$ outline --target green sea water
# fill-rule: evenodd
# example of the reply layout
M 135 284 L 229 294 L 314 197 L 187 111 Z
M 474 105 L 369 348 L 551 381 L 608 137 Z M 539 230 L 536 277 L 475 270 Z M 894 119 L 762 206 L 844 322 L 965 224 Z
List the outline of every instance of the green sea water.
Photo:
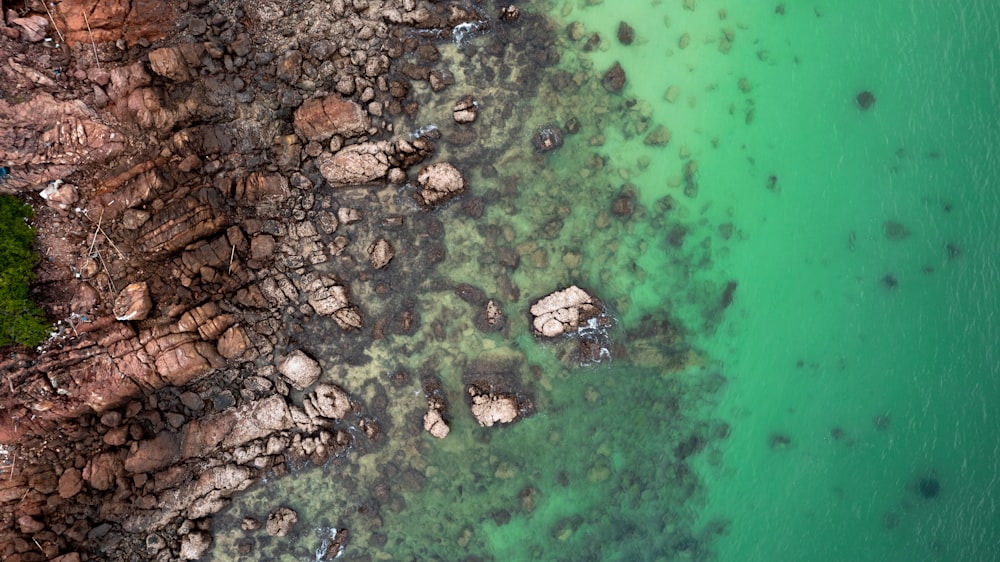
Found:
M 1000 94 L 997 90 L 1000 8 L 986 1 L 761 3 L 607 0 L 524 4 L 524 24 L 558 36 L 559 63 L 550 68 L 511 67 L 489 49 L 506 38 L 500 28 L 440 49 L 457 82 L 448 93 L 476 92 L 481 111 L 473 144 L 449 142 L 451 98 L 417 88 L 422 110 L 406 127 L 438 125 L 444 134 L 437 157 L 457 162 L 486 204 L 482 218 L 470 219 L 455 204 L 433 216 L 444 224 L 447 258 L 433 269 L 422 269 L 396 256 L 389 281 L 414 287 L 421 322 L 415 333 L 373 342 L 361 363 L 342 370 L 335 335 L 311 341 L 309 349 L 350 393 L 371 405 L 383 398 L 384 442 L 262 485 L 238 499 L 219 523 L 213 559 L 315 560 L 332 528 L 351 529 L 344 560 L 905 560 L 986 561 L 1000 559 L 1000 414 L 1000 356 L 996 353 L 1000 240 L 994 231 L 1000 206 Z M 611 360 L 580 366 L 573 341 L 541 342 L 529 334 L 526 309 L 534 299 L 574 282 L 604 300 L 615 325 L 606 333 Z M 509 427 L 479 428 L 465 406 L 463 378 L 486 362 L 511 366 L 538 413 Z M 452 291 L 463 281 L 502 301 L 509 322 L 505 334 L 482 334 L 473 325 L 474 311 Z M 424 375 L 438 376 L 448 398 L 452 434 L 441 442 L 421 431 Z M 301 520 L 290 537 L 272 539 L 238 530 L 241 517 L 262 517 L 279 504 L 295 507 Z M 528 141 L 536 127 L 580 122 L 558 151 L 537 155 Z M 617 60 L 628 77 L 622 94 L 605 92 L 600 77 Z M 389 305 L 360 282 L 351 288 L 372 314 Z M 643 140 L 660 124 L 672 132 L 666 146 L 648 146 Z M 636 40 L 626 47 L 615 38 L 621 20 L 633 26 Z M 387 212 L 408 210 L 405 197 L 382 193 Z M 410 384 L 391 385 L 388 374 L 402 368 L 414 373 Z M 863 90 L 874 94 L 875 104 L 861 111 L 855 97 Z M 504 252 L 520 259 L 514 269 L 495 257 Z M 632 213 L 614 212 L 622 198 L 635 204 Z M 567 28 L 575 21 L 583 37 L 573 41 Z M 595 31 L 601 41 L 584 48 Z

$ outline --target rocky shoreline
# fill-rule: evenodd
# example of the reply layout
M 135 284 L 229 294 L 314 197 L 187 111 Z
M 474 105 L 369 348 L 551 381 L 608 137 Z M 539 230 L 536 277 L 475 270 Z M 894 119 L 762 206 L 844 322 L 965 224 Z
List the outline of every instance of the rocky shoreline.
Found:
M 427 212 L 466 191 L 469 182 L 453 164 L 435 159 L 437 135 L 395 131 L 395 121 L 418 112 L 415 82 L 441 93 L 453 82 L 447 68 L 439 68 L 435 41 L 448 40 L 456 26 L 530 26 L 517 7 L 409 0 L 334 0 L 328 3 L 194 1 L 116 5 L 79 0 L 54 4 L 51 14 L 40 1 L 3 14 L 0 102 L 0 161 L 11 170 L 0 189 L 33 200 L 42 258 L 33 296 L 58 323 L 58 333 L 37 350 L 13 351 L 0 359 L 0 559 L 11 560 L 197 560 L 211 547 L 210 516 L 227 506 L 226 500 L 259 480 L 360 447 L 377 447 L 384 434 L 374 410 L 337 384 L 320 381 L 323 368 L 297 345 L 305 318 L 321 325 L 339 342 L 345 369 L 372 339 L 412 332 L 420 320 L 409 299 L 378 276 L 400 259 L 433 267 L 444 255 L 442 224 Z M 482 409 L 482 425 L 510 422 L 532 410 L 529 398 L 481 379 L 469 382 L 470 407 Z M 446 402 L 429 384 L 426 429 L 438 438 L 447 435 Z M 475 296 L 481 330 L 503 330 L 505 316 L 496 299 Z M 458 100 L 453 117 L 460 126 L 475 121 L 475 98 L 447 92 Z M 384 296 L 385 305 L 373 308 L 359 299 L 359 294 Z

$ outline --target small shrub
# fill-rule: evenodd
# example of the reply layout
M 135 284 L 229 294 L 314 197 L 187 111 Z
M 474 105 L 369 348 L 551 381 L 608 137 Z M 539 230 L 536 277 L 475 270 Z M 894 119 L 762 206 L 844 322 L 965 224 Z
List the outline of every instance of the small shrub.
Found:
M 37 259 L 32 249 L 34 233 L 27 221 L 33 214 L 32 208 L 12 196 L 0 194 L 0 347 L 16 343 L 28 347 L 36 346 L 46 339 L 50 329 L 43 312 L 28 296 L 29 283 L 34 279 L 33 267 Z

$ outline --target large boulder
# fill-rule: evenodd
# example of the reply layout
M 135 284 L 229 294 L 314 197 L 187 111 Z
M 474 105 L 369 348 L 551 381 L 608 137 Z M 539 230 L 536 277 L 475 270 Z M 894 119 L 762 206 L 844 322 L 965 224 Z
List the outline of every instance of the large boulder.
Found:
M 555 292 L 537 301 L 531 306 L 530 311 L 533 318 L 533 330 L 535 334 L 550 337 L 555 337 L 578 328 L 589 319 L 598 316 L 601 310 L 599 301 L 575 285 L 563 290 Z
M 439 205 L 465 192 L 467 188 L 465 179 L 459 170 L 452 164 L 445 162 L 428 165 L 420 171 L 417 178 L 417 184 L 421 189 L 417 196 L 419 201 L 426 207 L 431 207 Z
M 317 157 L 317 163 L 321 173 L 332 186 L 344 186 L 370 183 L 384 178 L 389 170 L 392 145 L 384 141 L 352 145 L 342 149 L 335 154 L 324 153 Z
M 301 136 L 310 141 L 323 141 L 335 135 L 350 137 L 357 136 L 365 133 L 370 125 L 369 116 L 361 106 L 351 100 L 345 99 L 338 95 L 312 99 L 303 103 L 294 113 L 294 126 Z

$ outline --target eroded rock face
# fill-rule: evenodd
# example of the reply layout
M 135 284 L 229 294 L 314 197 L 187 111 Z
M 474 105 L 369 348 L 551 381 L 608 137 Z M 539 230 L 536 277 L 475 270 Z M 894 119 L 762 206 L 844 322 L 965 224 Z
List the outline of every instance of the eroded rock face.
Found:
M 575 285 L 566 289 L 555 292 L 535 302 L 530 308 L 530 312 L 533 317 L 532 327 L 535 334 L 547 337 L 555 337 L 576 329 L 589 319 L 597 316 L 600 312 L 600 302 Z
M 438 206 L 465 192 L 467 185 L 464 177 L 455 166 L 447 162 L 442 162 L 427 166 L 420 171 L 417 178 L 417 184 L 421 189 L 417 196 L 420 203 L 427 207 Z
M 352 409 L 349 397 L 343 389 L 333 384 L 323 384 L 318 386 L 310 395 L 304 405 L 306 412 L 313 418 L 320 417 L 331 419 L 341 419 L 347 416 Z

